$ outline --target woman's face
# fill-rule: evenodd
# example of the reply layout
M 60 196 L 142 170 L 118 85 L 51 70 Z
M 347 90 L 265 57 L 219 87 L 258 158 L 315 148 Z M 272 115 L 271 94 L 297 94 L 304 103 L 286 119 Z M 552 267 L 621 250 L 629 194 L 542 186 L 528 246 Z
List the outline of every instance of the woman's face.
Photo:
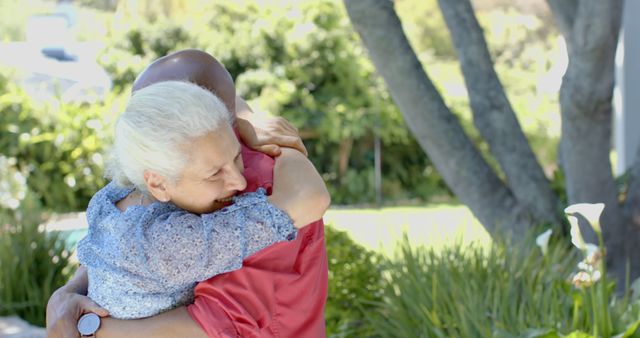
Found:
M 210 213 L 227 205 L 233 195 L 246 188 L 246 181 L 243 175 L 243 163 L 240 151 L 241 147 L 231 127 L 225 124 L 214 131 L 197 138 L 193 143 L 187 144 L 184 148 L 189 157 L 187 165 L 176 183 L 167 183 L 166 188 L 171 201 L 180 208 L 197 214 Z

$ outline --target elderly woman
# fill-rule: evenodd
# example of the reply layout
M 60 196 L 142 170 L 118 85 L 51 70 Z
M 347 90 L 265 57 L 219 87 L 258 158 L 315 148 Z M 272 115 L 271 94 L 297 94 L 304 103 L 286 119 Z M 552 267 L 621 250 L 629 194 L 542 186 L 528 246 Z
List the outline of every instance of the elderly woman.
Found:
M 324 337 L 324 307 L 327 289 L 327 264 L 322 220 L 317 220 L 300 229 L 296 239 L 271 246 L 245 260 L 241 269 L 199 283 L 195 290 L 195 302 L 187 307 L 180 307 L 157 316 L 135 321 L 127 321 L 104 318 L 98 333 L 100 337 L 202 337 L 206 336 L 215 337 Z M 240 117 L 250 116 L 250 110 L 241 99 L 237 100 L 230 76 L 216 60 L 206 53 L 194 50 L 186 50 L 169 55 L 151 64 L 135 82 L 134 91 L 157 82 L 176 79 L 194 82 L 216 93 Z M 54 293 L 47 307 L 47 329 L 50 337 L 78 337 L 76 323 L 83 311 L 92 311 L 102 315 L 108 314 L 85 296 L 87 291 L 87 278 L 85 269 L 81 267 L 73 280 L 67 285 Z M 295 147 L 304 151 L 298 137 L 290 133 L 291 127 L 282 123 L 271 126 L 276 132 L 260 129 L 241 135 L 244 143 L 273 155 L 281 151 L 271 143 Z M 274 163 L 269 157 L 242 146 L 248 192 L 264 186 L 268 192 L 274 182 L 271 173 Z M 306 159 L 296 158 L 298 164 L 310 165 Z M 242 123 L 237 123 L 237 129 L 243 129 Z
M 295 238 L 294 224 L 299 227 L 322 216 L 328 205 L 329 198 L 321 178 L 311 166 L 290 166 L 291 158 L 302 155 L 293 150 L 286 150 L 276 161 L 273 195 L 265 197 L 265 189 L 233 197 L 246 188 L 240 145 L 231 129 L 229 113 L 223 103 L 208 91 L 188 82 L 168 81 L 152 85 L 137 92 L 117 121 L 111 162 L 107 167 L 107 174 L 113 181 L 94 196 L 87 211 L 90 232 L 78 245 L 78 259 L 87 268 L 89 279 L 88 295 L 108 310 L 113 317 L 128 319 L 147 317 L 192 302 L 195 284 L 218 274 L 238 269 L 245 258 L 274 243 Z

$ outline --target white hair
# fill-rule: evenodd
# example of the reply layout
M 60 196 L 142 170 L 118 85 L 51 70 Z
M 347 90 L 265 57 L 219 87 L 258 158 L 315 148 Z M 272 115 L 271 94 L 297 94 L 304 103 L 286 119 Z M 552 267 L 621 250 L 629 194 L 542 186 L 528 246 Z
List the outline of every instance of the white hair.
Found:
M 115 127 L 114 141 L 105 171 L 106 177 L 114 181 L 117 185 L 147 191 L 144 179 L 144 170 L 150 170 L 156 172 L 172 182 L 176 182 L 190 158 L 186 150 L 189 142 L 209 132 L 215 131 L 222 125 L 231 123 L 231 116 L 225 105 L 211 92 L 194 84 L 180 81 L 168 81 L 157 83 L 136 91 L 130 100 L 124 113 L 119 117 Z

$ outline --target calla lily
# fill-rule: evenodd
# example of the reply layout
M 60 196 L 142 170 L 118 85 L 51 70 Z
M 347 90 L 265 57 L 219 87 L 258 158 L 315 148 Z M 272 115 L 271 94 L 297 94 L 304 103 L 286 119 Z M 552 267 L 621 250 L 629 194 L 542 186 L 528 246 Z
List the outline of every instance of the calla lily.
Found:
M 548 244 L 550 237 L 552 233 L 552 229 L 549 229 L 538 236 L 537 236 L 536 240 L 536 244 L 540 247 L 543 254 L 545 256 L 548 250 Z
M 586 244 L 581 234 L 581 232 L 578 223 L 578 219 L 574 216 L 569 215 L 571 216 L 567 216 L 571 226 L 570 232 L 571 238 L 572 243 L 579 249 L 583 251 L 587 250 L 586 245 Z
M 590 287 L 593 283 L 592 277 L 589 273 L 582 271 L 574 275 L 572 279 L 572 283 L 575 287 L 580 288 L 585 288 Z
M 570 215 L 574 215 L 578 213 L 585 217 L 595 231 L 599 234 L 601 233 L 600 220 L 601 215 L 605 207 L 604 203 L 597 203 L 593 204 L 589 203 L 577 203 L 579 204 L 574 204 L 568 207 L 564 210 L 566 214 Z
M 599 248 L 597 245 L 589 243 L 586 243 L 586 247 L 585 249 L 587 258 L 592 257 L 597 251 L 598 253 Z

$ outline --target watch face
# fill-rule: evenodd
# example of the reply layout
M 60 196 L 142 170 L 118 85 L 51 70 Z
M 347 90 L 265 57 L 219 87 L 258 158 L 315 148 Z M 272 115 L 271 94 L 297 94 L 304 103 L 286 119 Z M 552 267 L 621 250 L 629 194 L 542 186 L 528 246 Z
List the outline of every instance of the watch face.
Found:
M 99 316 L 93 313 L 89 313 L 82 316 L 79 320 L 77 326 L 78 330 L 81 335 L 91 335 L 96 332 L 100 325 L 100 320 Z

